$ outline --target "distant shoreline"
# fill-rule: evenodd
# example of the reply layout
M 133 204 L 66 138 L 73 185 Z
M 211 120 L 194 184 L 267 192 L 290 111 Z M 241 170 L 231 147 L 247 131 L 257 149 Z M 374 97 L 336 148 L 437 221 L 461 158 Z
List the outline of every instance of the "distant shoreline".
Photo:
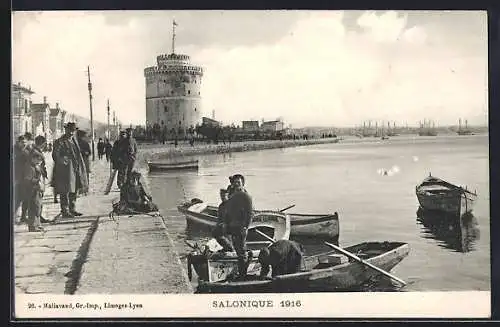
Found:
M 240 152 L 257 151 L 272 149 L 306 146 L 324 144 L 330 144 L 339 143 L 344 144 L 384 142 L 412 140 L 410 139 L 421 140 L 439 138 L 465 138 L 487 136 L 487 134 L 480 134 L 465 136 L 461 136 L 454 134 L 444 134 L 440 136 L 419 136 L 415 134 L 405 134 L 391 137 L 387 140 L 383 140 L 379 137 L 368 137 L 360 138 L 353 136 L 349 136 L 338 138 L 320 138 L 305 140 L 287 140 L 249 141 L 226 143 L 225 145 L 221 143 L 217 144 L 209 144 L 198 142 L 192 147 L 187 143 L 183 141 L 179 142 L 178 146 L 174 147 L 171 141 L 164 145 L 159 143 L 156 144 L 146 143 L 139 144 L 139 161 L 144 161 L 165 160 L 184 157 Z

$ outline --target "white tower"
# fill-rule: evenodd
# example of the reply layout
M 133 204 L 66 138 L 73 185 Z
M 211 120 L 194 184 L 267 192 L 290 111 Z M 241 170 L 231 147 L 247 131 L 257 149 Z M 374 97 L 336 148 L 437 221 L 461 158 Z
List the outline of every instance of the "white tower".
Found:
M 172 53 L 157 56 L 157 66 L 149 67 L 144 70 L 146 85 L 146 120 L 152 124 L 164 125 L 171 136 L 175 133 L 179 135 L 185 134 L 187 129 L 201 122 L 201 93 L 200 93 L 203 71 L 202 67 L 190 64 L 190 56 L 175 53 L 175 28 L 177 24 L 174 20 L 172 35 Z

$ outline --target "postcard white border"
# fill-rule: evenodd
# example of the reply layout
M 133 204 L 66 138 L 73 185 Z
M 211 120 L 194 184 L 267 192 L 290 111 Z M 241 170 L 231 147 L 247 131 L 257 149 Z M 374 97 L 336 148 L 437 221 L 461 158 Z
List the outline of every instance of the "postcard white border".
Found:
M 491 295 L 489 291 L 471 291 L 469 292 L 400 292 L 380 293 L 372 292 L 350 293 L 254 294 L 213 294 L 119 295 L 96 294 L 90 295 L 15 294 L 15 318 L 39 319 L 66 318 L 431 318 L 491 318 Z M 53 304 L 71 305 L 73 308 L 48 308 Z M 121 308 L 105 308 L 105 303 L 122 304 Z M 282 306 L 280 301 L 288 301 L 289 306 Z M 91 308 L 87 303 L 97 306 Z M 247 304 L 243 307 L 241 301 Z M 135 308 L 129 304 L 136 304 Z

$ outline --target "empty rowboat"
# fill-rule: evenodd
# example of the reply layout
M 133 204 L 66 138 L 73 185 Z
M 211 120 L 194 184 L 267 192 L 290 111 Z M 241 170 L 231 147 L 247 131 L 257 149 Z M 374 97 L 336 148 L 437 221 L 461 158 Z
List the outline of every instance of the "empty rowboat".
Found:
M 440 211 L 455 215 L 461 216 L 472 211 L 475 201 L 477 198 L 477 194 L 459 186 L 450 183 L 429 174 L 420 185 L 416 186 L 416 194 L 420 205 L 424 210 L 433 211 Z
M 339 221 L 338 212 L 328 214 L 311 214 L 289 213 L 291 227 L 290 236 L 295 237 L 313 238 L 317 239 L 328 240 L 338 245 L 339 233 Z M 184 214 L 188 223 L 202 224 L 206 227 L 211 228 L 215 227 L 217 220 L 218 207 L 204 204 L 200 199 L 193 199 L 190 201 L 178 206 L 178 211 Z M 256 210 L 255 213 L 267 211 Z M 198 210 L 201 206 L 202 210 Z M 192 208 L 198 208 L 195 210 Z
M 199 164 L 198 160 L 192 160 L 190 161 L 168 162 L 152 162 L 148 161 L 148 165 L 150 173 L 151 172 L 167 171 L 184 170 L 197 170 L 199 166 Z

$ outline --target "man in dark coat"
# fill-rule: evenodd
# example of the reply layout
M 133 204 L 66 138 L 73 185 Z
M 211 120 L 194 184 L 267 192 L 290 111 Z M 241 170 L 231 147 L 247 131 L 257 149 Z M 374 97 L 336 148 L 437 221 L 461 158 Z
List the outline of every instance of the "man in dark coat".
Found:
M 302 245 L 296 242 L 288 240 L 279 240 L 269 247 L 265 247 L 260 250 L 258 261 L 261 265 L 261 271 L 260 273 L 261 277 L 266 277 L 269 272 L 270 266 L 272 270 L 272 277 L 285 274 L 290 274 L 299 272 L 302 266 L 304 251 L 304 249 Z
M 228 192 L 226 189 L 220 189 L 220 194 L 221 202 L 218 208 L 218 221 L 215 228 L 213 232 L 213 236 L 216 240 L 222 247 L 222 251 L 227 252 L 231 252 L 235 250 L 227 237 L 229 233 L 227 233 L 229 221 L 229 216 L 227 212 L 227 208 Z
M 112 150 L 112 146 L 108 139 L 106 139 L 104 145 L 104 151 L 106 158 L 107 162 L 109 162 L 111 157 Z
M 90 160 L 91 150 L 90 145 L 86 138 L 87 134 L 85 131 L 77 129 L 77 138 L 78 144 L 80 147 L 81 154 L 84 161 L 87 174 L 87 179 L 89 182 L 90 166 Z
M 18 138 L 13 151 L 14 156 L 13 160 L 14 166 L 14 213 L 16 213 L 20 206 L 22 206 L 22 210 L 20 222 L 27 222 L 28 202 L 24 199 L 26 199 L 26 190 L 24 176 L 24 171 L 28 157 L 29 149 L 24 135 L 18 136 Z
M 122 146 L 123 143 L 126 137 L 126 132 L 124 131 L 120 131 L 119 138 L 114 143 L 112 147 L 111 154 L 111 160 L 112 168 L 117 170 L 120 171 L 120 170 L 124 165 L 121 158 L 120 154 Z M 121 188 L 124 183 L 123 179 L 123 175 L 118 174 L 117 181 L 117 185 L 120 190 Z
M 29 203 L 29 213 L 28 224 L 29 232 L 39 232 L 44 231 L 41 225 L 41 219 L 43 195 L 45 190 L 45 181 L 47 178 L 47 173 L 45 163 L 45 158 L 43 152 L 45 150 L 46 140 L 44 136 L 37 136 L 35 139 L 35 145 L 30 149 L 26 164 L 24 171 L 24 178 L 26 185 L 25 192 L 26 190 L 26 196 Z
M 87 173 L 85 165 L 78 142 L 75 136 L 76 127 L 75 123 L 70 123 L 65 124 L 65 134 L 55 141 L 52 156 L 54 163 L 54 192 L 60 195 L 60 199 L 61 213 L 62 217 L 68 218 L 83 215 L 74 209 L 78 192 L 83 193 L 88 193 L 88 184 Z
M 137 144 L 135 140 L 132 135 L 132 129 L 128 128 L 126 131 L 126 137 L 119 142 L 118 147 L 117 153 L 118 159 L 117 161 L 118 165 L 118 176 L 117 178 L 119 187 L 127 183 L 131 172 L 135 164 L 137 153 Z
M 248 231 L 248 228 L 253 218 L 253 214 L 254 212 L 252 199 L 248 192 L 244 191 L 244 177 L 239 174 L 232 176 L 232 182 L 233 192 L 227 202 L 228 224 L 228 233 L 231 235 L 233 246 L 238 257 L 238 264 L 239 276 L 242 277 L 246 276 L 248 264 L 248 255 L 246 247 L 246 239 Z
M 103 138 L 99 138 L 99 140 L 97 144 L 98 159 L 101 160 L 105 152 L 105 144 L 102 139 Z

